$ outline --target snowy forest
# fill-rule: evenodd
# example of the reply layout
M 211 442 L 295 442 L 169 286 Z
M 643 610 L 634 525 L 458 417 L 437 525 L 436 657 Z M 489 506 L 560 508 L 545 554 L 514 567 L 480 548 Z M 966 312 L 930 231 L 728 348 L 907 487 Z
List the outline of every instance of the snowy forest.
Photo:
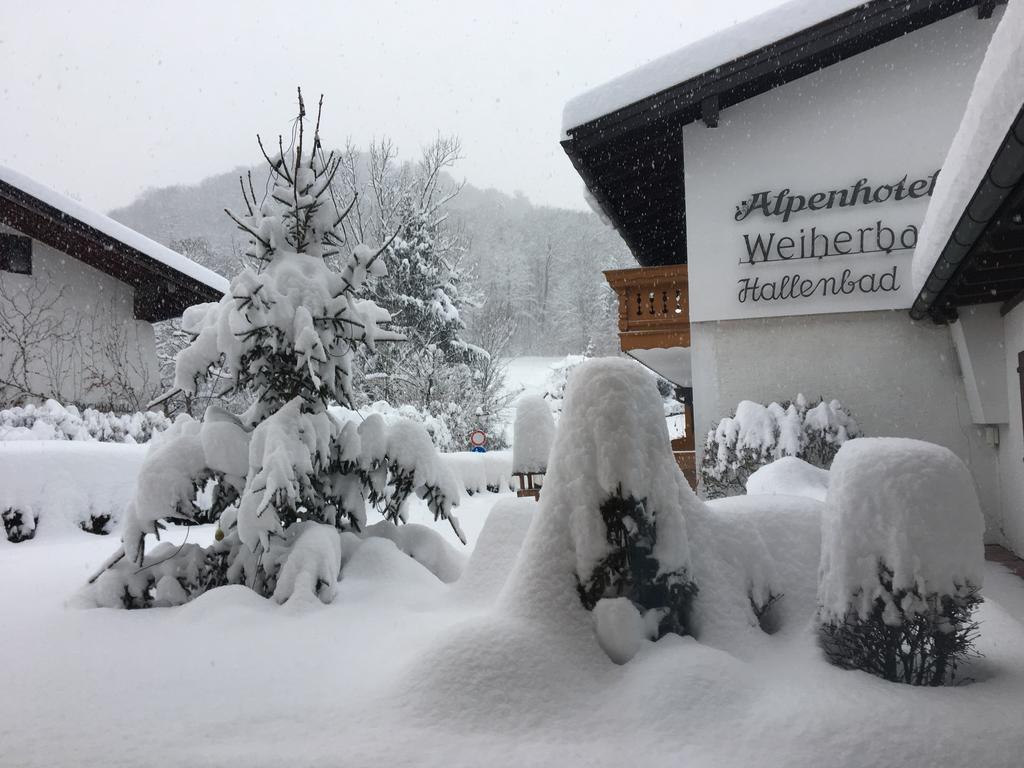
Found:
M 430 216 L 445 244 L 443 256 L 459 275 L 467 337 L 486 346 L 495 324 L 511 333 L 503 350 L 505 356 L 582 354 L 589 349 L 599 355 L 617 351 L 615 298 L 600 271 L 636 265 L 622 240 L 593 213 L 533 205 L 525 195 L 478 188 L 459 174 L 460 143 L 457 137 L 441 137 L 425 147 L 397 147 L 385 138 L 367 147 L 345 146 L 346 176 L 336 182 L 340 190 L 371 191 L 360 197 L 363 221 L 379 235 L 402 219 L 403 212 L 392 206 L 401 187 L 420 184 L 429 176 L 437 199 Z M 230 278 L 240 269 L 246 239 L 222 213 L 238 199 L 239 177 L 251 173 L 257 187 L 266 183 L 266 170 L 254 161 L 253 168 L 237 168 L 210 177 L 198 184 L 150 189 L 129 206 L 112 211 L 110 216 Z

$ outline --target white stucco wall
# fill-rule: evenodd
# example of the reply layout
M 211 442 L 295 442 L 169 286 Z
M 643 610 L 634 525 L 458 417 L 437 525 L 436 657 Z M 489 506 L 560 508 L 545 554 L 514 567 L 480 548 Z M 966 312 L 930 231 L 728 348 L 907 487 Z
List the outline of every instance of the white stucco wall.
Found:
M 696 432 L 699 452 L 712 422 L 732 413 L 741 400 L 747 399 L 765 403 L 790 399 L 801 393 L 810 398 L 838 398 L 857 420 L 865 435 L 912 437 L 944 445 L 958 454 L 971 469 L 986 516 L 989 539 L 998 540 L 1002 524 L 1002 502 L 999 491 L 997 449 L 986 443 L 984 426 L 974 425 L 948 327 L 912 322 L 903 311 L 868 312 L 695 323 L 691 328 Z
M 915 298 L 909 268 L 917 233 L 929 201 L 930 185 L 943 162 L 962 117 L 975 77 L 999 17 L 980 21 L 973 8 L 722 110 L 717 128 L 696 121 L 683 128 L 690 318 L 696 321 L 909 308 Z M 770 206 L 757 205 L 768 197 Z
M 57 398 L 66 403 L 78 403 L 123 408 L 144 406 L 159 384 L 153 327 L 150 323 L 134 319 L 134 290 L 128 285 L 38 241 L 33 241 L 33 267 L 31 276 L 0 272 L 0 312 L 21 329 L 16 331 L 32 341 L 32 361 L 27 383 L 34 392 Z M 0 338 L 0 379 L 11 379 L 14 362 L 14 338 Z M 0 407 L 23 397 L 18 387 L 0 385 Z M 29 320 L 19 318 L 14 308 L 28 314 Z M 0 224 L 0 232 L 16 231 Z
M 1019 352 L 1024 351 L 1024 305 L 1020 305 L 1004 317 L 1005 372 L 1007 389 L 1008 423 L 1000 428 L 999 465 L 1002 499 L 1003 532 L 1007 543 L 1016 553 L 1024 553 L 1024 419 L 1022 415 L 1021 392 L 1017 357 Z

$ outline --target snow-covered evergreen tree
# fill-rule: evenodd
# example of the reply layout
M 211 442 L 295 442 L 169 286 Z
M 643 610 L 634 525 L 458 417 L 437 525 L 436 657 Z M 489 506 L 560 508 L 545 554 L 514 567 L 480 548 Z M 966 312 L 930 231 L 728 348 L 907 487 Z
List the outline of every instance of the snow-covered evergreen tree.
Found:
M 697 588 L 692 577 L 685 514 L 700 504 L 673 461 L 661 397 L 653 377 L 634 362 L 621 359 L 587 360 L 570 379 L 543 497 L 543 513 L 560 504 L 567 505 L 575 559 L 575 573 L 579 598 L 587 610 L 597 610 L 598 619 L 606 614 L 599 604 L 626 597 L 642 618 L 649 636 L 656 639 L 667 633 L 689 633 L 689 610 Z M 602 640 L 606 628 L 599 620 L 598 632 Z
M 465 276 L 457 264 L 464 246 L 445 229 L 433 204 L 416 202 L 422 198 L 409 193 L 398 208 L 402 222 L 397 236 L 382 256 L 388 272 L 388 280 L 373 281 L 374 300 L 391 314 L 391 328 L 404 336 L 405 343 L 380 347 L 366 355 L 364 395 L 369 401 L 383 400 L 397 406 L 410 405 L 436 418 L 444 419 L 454 443 L 444 448 L 465 449 L 470 431 L 482 429 L 498 441 L 501 437 L 498 422 L 504 399 L 494 386 L 489 352 L 464 340 L 465 323 L 461 312 L 472 303 L 463 293 Z
M 240 416 L 211 405 L 201 422 L 183 415 L 152 449 L 140 473 L 136 498 L 127 513 L 122 536 L 122 561 L 104 573 L 97 584 L 98 602 L 119 602 L 128 607 L 182 601 L 217 583 L 245 582 L 265 594 L 284 600 L 277 576 L 286 572 L 289 584 L 312 587 L 323 599 L 331 596 L 337 573 L 299 579 L 302 563 L 288 564 L 293 556 L 321 564 L 336 561 L 331 551 L 310 551 L 330 536 L 309 533 L 310 524 L 358 533 L 365 527 L 368 504 L 394 524 L 405 520 L 405 504 L 414 492 L 425 498 L 436 519 L 447 520 L 462 537 L 451 511 L 459 489 L 420 426 L 399 422 L 387 427 L 379 417 L 343 424 L 327 412 L 331 403 L 353 404 L 353 366 L 357 349 L 376 350 L 379 341 L 398 341 L 401 336 L 382 327 L 391 318 L 386 310 L 364 297 L 368 278 L 385 279 L 383 252 L 352 244 L 343 227 L 349 209 L 333 196 L 330 182 L 340 167 L 340 159 L 323 151 L 319 137 L 320 111 L 312 139 L 307 145 L 301 94 L 293 144 L 266 158 L 271 170 L 267 194 L 259 196 L 251 182 L 242 184 L 245 212 L 229 215 L 250 238 L 248 265 L 232 280 L 230 292 L 217 303 L 189 308 L 181 326 L 192 339 L 176 360 L 176 386 L 195 394 L 212 373 L 229 376 L 235 389 L 251 391 L 256 400 Z M 219 541 L 210 551 L 184 553 L 188 566 L 146 558 L 145 535 L 158 533 L 165 518 L 192 519 L 197 489 L 212 479 L 218 484 L 213 508 L 220 514 Z

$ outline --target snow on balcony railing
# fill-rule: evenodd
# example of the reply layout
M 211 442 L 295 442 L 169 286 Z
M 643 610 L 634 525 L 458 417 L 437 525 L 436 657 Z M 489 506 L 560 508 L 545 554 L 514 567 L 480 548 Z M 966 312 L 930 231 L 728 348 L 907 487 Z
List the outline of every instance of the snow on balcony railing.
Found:
M 688 274 L 686 265 L 660 266 L 606 271 L 605 276 L 609 284 L 617 293 L 619 300 L 619 319 L 620 345 L 622 350 L 674 347 L 688 347 L 690 343 L 690 329 L 688 311 Z

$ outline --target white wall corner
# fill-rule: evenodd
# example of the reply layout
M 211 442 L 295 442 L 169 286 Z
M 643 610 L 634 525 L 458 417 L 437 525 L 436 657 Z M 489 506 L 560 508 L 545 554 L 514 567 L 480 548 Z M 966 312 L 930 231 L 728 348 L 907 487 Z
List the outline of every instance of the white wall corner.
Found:
M 998 304 L 987 304 L 963 309 L 960 318 L 949 326 L 952 339 L 960 366 L 972 420 L 975 424 L 1001 424 L 1009 422 L 1009 410 L 1003 323 Z

